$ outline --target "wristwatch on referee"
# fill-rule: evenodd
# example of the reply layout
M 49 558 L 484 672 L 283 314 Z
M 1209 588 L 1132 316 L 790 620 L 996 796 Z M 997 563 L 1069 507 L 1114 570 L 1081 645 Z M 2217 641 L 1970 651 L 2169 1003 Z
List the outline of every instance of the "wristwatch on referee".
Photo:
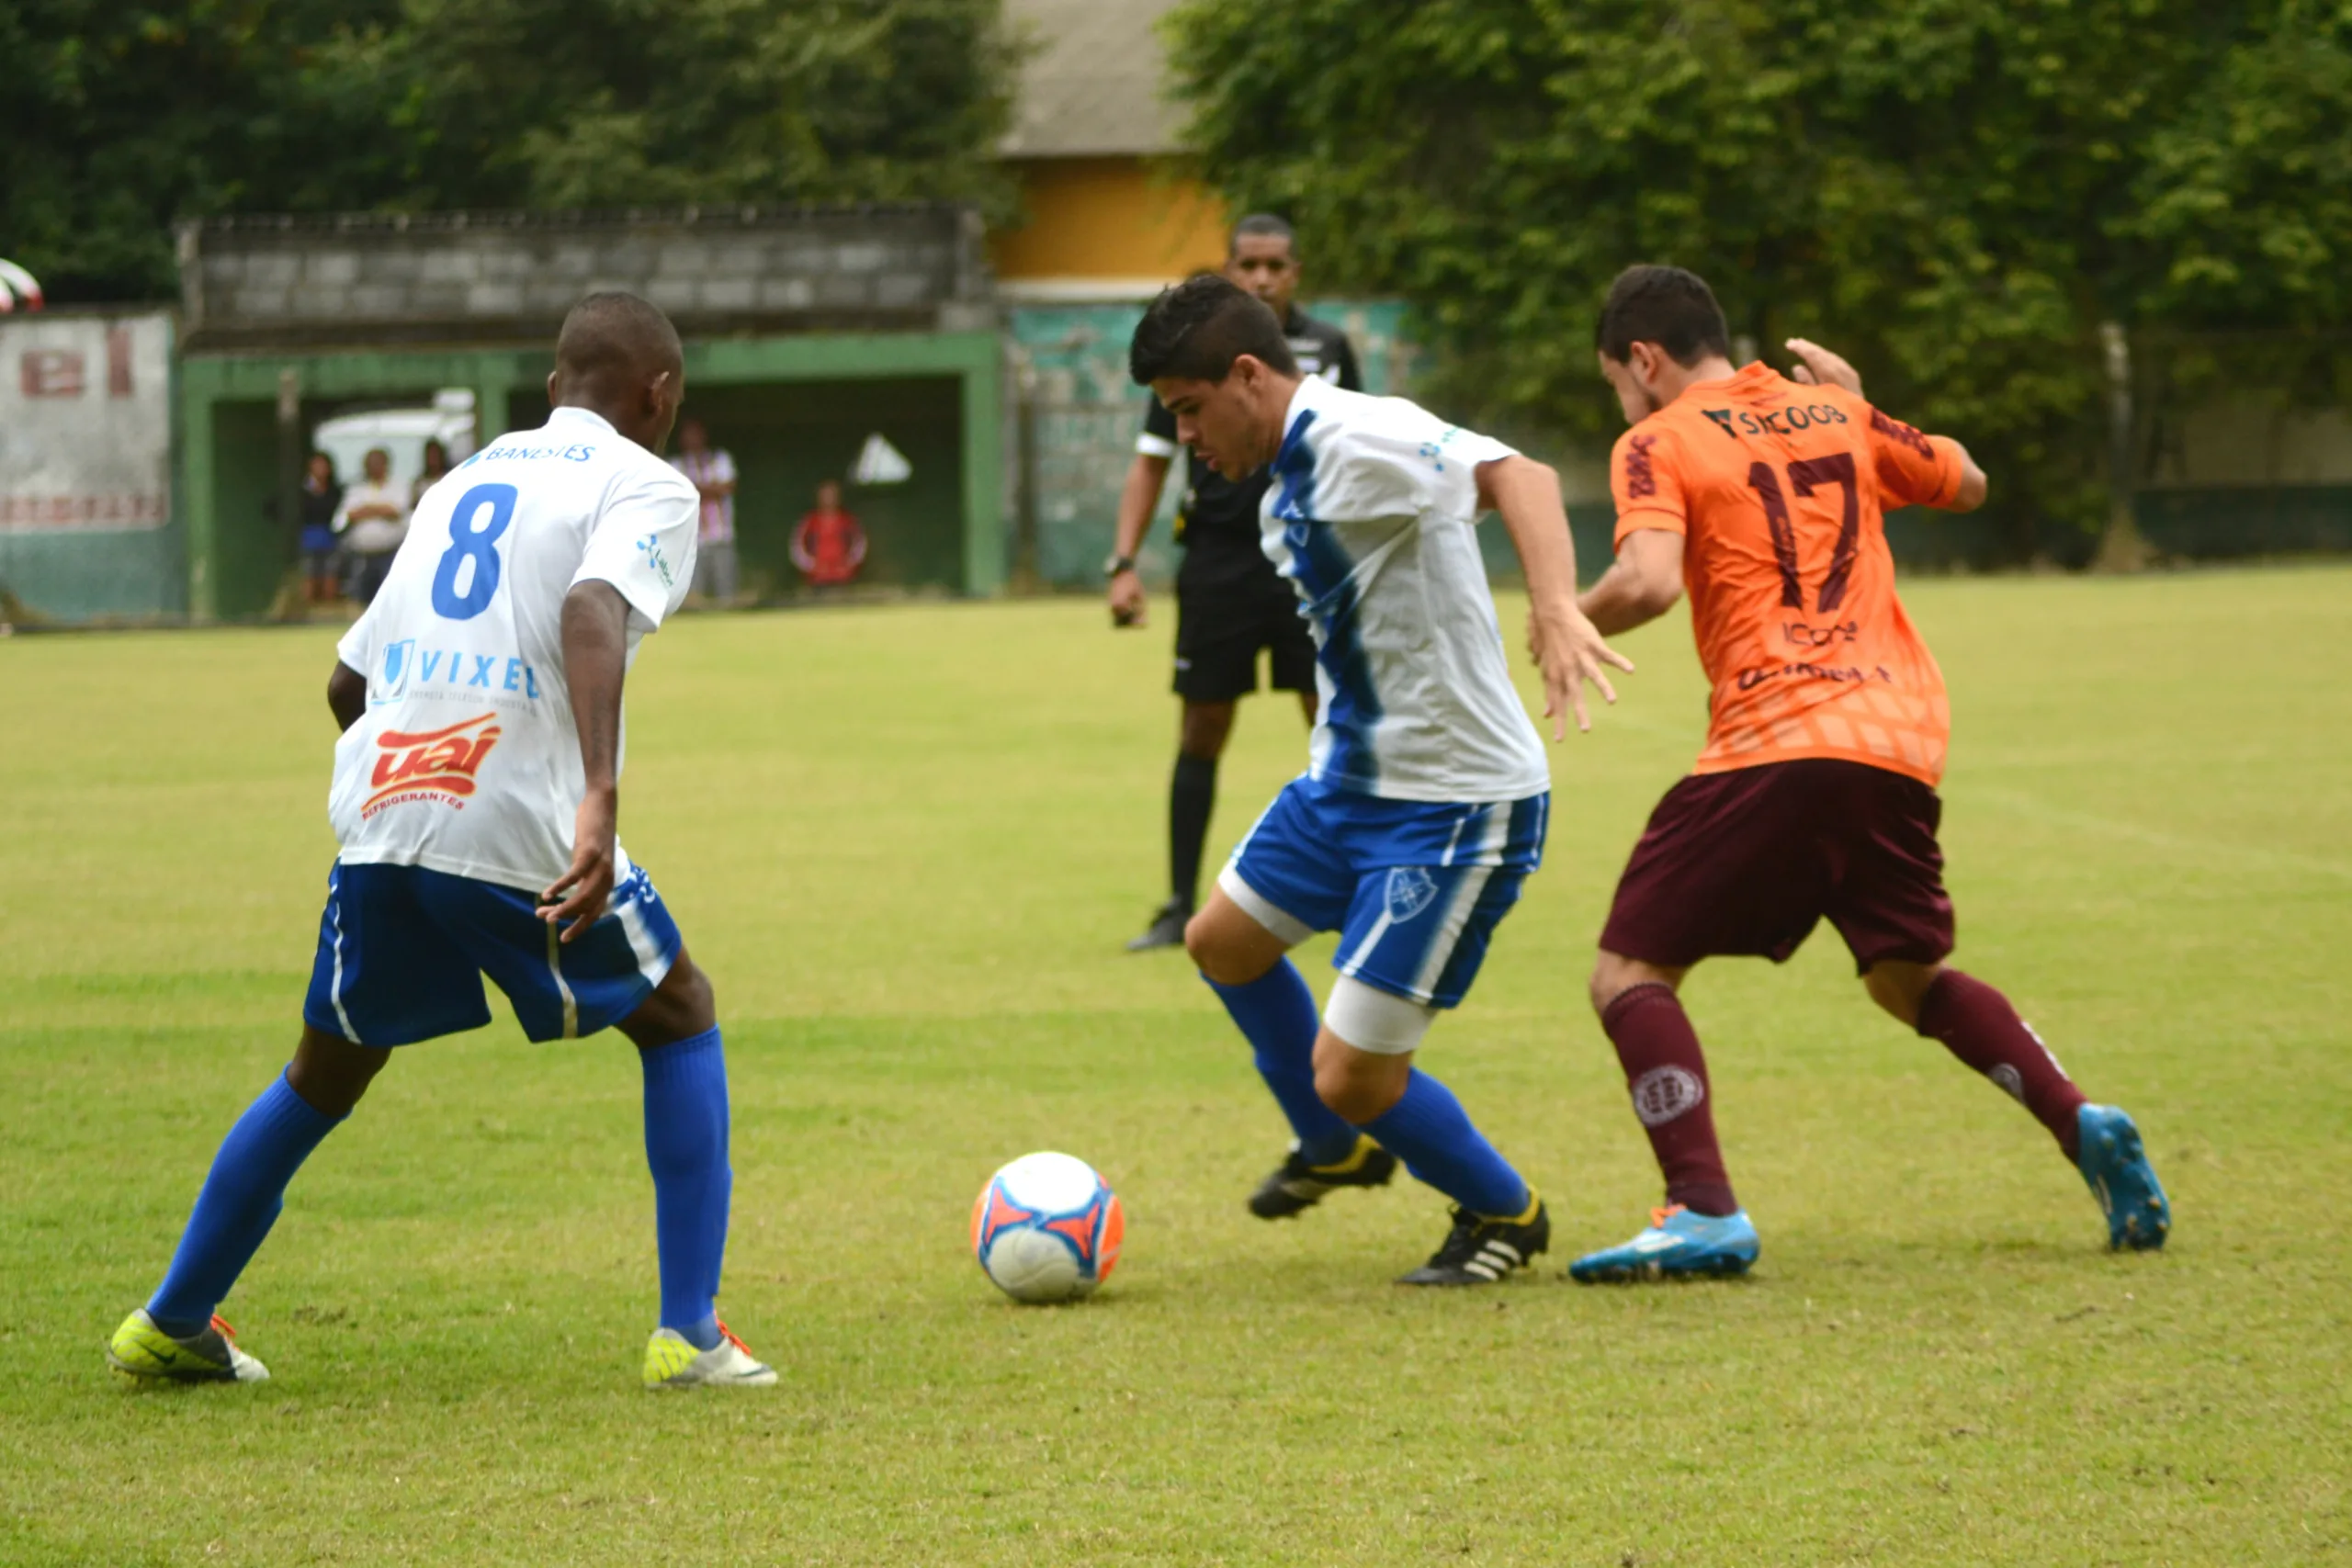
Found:
M 1135 570 L 1136 566 L 1136 558 L 1134 555 L 1114 553 L 1106 559 L 1103 569 L 1105 579 L 1112 579 L 1124 573 Z

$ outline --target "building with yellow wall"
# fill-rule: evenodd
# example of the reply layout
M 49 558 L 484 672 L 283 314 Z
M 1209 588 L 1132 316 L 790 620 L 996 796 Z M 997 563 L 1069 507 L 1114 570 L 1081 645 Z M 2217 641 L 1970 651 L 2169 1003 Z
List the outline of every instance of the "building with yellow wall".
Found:
M 1164 96 L 1165 59 L 1155 27 L 1173 0 L 1007 0 L 1007 17 L 1030 40 L 1013 128 L 1001 152 L 1020 181 L 1024 218 L 990 236 L 991 259 L 1007 299 L 1064 301 L 1145 299 L 1167 283 L 1222 261 L 1227 216 L 1221 202 L 1182 172 L 1175 155 L 1181 112 Z

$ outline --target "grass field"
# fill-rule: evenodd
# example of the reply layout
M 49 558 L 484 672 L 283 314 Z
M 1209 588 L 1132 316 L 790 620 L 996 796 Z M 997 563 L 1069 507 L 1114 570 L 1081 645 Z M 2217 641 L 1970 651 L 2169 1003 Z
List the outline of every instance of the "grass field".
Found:
M 1592 1292 L 1561 1281 L 1566 1257 L 1635 1227 L 1657 1179 L 1581 987 L 1610 886 L 1647 808 L 1696 750 L 1702 691 L 1680 617 L 1623 640 L 1643 667 L 1593 733 L 1557 751 L 1551 852 L 1462 1014 L 1441 1024 L 1424 1055 L 1551 1198 L 1556 1250 L 1536 1279 L 1488 1292 L 1403 1293 L 1386 1282 L 1440 1239 L 1442 1201 L 1408 1186 L 1268 1228 L 1239 1201 L 1281 1150 L 1283 1129 L 1223 1016 L 1179 956 L 1121 954 L 1158 888 L 1172 703 L 1162 694 L 1167 627 L 1114 638 L 1091 604 L 918 607 L 684 621 L 650 643 L 633 682 L 624 827 L 718 984 L 732 1072 L 737 1188 L 724 1310 L 785 1381 L 772 1393 L 655 1399 L 636 1386 L 655 1292 L 635 1062 L 616 1037 L 535 1049 L 510 1024 L 405 1053 L 297 1180 L 276 1234 L 224 1310 L 276 1375 L 259 1388 L 139 1392 L 107 1375 L 105 1336 L 153 1285 L 219 1137 L 290 1050 L 328 860 L 324 629 L 13 639 L 0 663 L 0 1563 L 2311 1563 L 2352 1561 L 2352 570 L 2313 569 L 2143 579 L 1932 581 L 1907 597 L 1945 666 L 1959 716 L 1945 820 L 1965 966 L 2007 987 L 2090 1092 L 2136 1112 L 2177 1206 L 2166 1254 L 2114 1258 L 2081 1182 L 2007 1099 L 1870 1009 L 1827 932 L 1787 966 L 1718 964 L 1690 985 L 1735 1173 L 1766 1243 L 1744 1284 Z M 1129 1205 L 1128 1253 L 1110 1288 L 1081 1308 L 1012 1308 L 965 1252 L 967 1206 L 997 1163 L 1041 1145 L 1091 1158 Z M 1264 698 L 1246 706 L 1216 829 L 1222 846 L 1299 762 L 1296 715 Z

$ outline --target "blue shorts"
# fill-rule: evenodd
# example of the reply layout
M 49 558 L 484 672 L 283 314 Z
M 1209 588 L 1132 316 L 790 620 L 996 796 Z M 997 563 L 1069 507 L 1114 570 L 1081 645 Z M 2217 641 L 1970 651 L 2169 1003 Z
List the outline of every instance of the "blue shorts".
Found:
M 1294 944 L 1320 931 L 1342 932 L 1333 964 L 1340 974 L 1383 991 L 1440 1009 L 1459 1005 L 1482 963 L 1494 928 L 1518 900 L 1523 880 L 1539 866 L 1548 816 L 1548 794 L 1494 804 L 1434 804 L 1386 799 L 1330 788 L 1301 777 L 1287 785 L 1243 840 L 1218 881 L 1227 897 L 1266 928 Z
M 485 973 L 509 998 L 528 1037 L 535 1042 L 589 1035 L 629 1016 L 662 980 L 682 949 L 681 934 L 641 866 L 614 888 L 605 915 L 569 944 L 539 917 L 531 893 L 411 865 L 338 863 L 333 870 L 303 1018 L 312 1028 L 371 1046 L 401 1045 L 483 1026 L 492 1021 L 481 979 Z

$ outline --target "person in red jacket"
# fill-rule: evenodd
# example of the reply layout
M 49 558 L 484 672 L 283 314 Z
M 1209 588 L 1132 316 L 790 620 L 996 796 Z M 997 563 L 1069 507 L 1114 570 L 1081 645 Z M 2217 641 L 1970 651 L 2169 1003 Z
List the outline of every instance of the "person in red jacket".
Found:
M 808 582 L 820 588 L 845 585 L 855 580 L 866 554 L 866 536 L 857 519 L 841 506 L 841 485 L 829 479 L 818 487 L 816 507 L 803 516 L 797 527 L 791 544 L 792 559 Z

